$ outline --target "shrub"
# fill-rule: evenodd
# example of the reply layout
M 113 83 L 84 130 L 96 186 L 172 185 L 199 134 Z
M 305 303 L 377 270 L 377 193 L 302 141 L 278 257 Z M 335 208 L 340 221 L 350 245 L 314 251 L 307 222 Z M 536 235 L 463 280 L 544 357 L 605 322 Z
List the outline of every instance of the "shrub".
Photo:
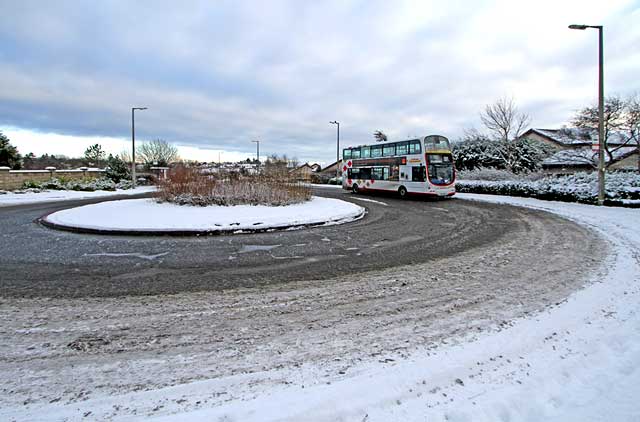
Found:
M 592 204 L 597 203 L 597 173 L 578 173 L 573 175 L 555 177 L 548 176 L 538 180 L 501 180 L 497 181 L 477 180 L 461 180 L 456 183 L 456 188 L 459 192 L 503 195 L 525 197 L 531 197 L 539 199 Z M 612 172 L 607 174 L 605 181 L 606 201 L 613 205 L 631 201 L 640 201 L 640 175 L 635 173 L 617 172 Z
M 106 178 L 94 179 L 67 180 L 61 178 L 52 178 L 41 183 L 33 181 L 25 181 L 21 189 L 38 189 L 61 190 L 90 191 L 100 190 L 113 191 L 117 189 L 131 189 L 131 182 L 127 180 L 123 180 L 116 184 L 114 181 Z
M 211 175 L 206 175 L 193 168 L 177 167 L 169 172 L 167 179 L 159 182 L 157 197 L 158 202 L 168 202 L 180 205 L 196 205 L 200 206 L 215 205 L 227 206 L 232 205 L 265 205 L 278 206 L 299 203 L 309 200 L 311 196 L 310 188 L 298 182 L 289 179 L 288 172 L 275 171 L 276 172 L 250 176 L 241 175 L 234 173 Z

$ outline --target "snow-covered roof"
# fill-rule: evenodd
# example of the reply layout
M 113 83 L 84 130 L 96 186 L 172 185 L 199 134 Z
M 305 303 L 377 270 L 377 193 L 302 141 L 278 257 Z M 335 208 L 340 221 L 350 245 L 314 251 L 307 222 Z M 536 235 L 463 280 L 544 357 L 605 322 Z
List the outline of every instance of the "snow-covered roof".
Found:
M 596 164 L 598 157 L 598 152 L 590 149 L 592 148 L 578 148 L 576 149 L 562 150 L 549 157 L 542 162 L 542 166 L 564 166 L 587 165 Z M 617 161 L 636 151 L 636 147 L 622 147 L 612 151 L 613 161 Z M 605 153 L 605 161 L 609 163 L 609 155 Z
M 560 144 L 568 146 L 577 146 L 590 144 L 598 141 L 598 132 L 590 129 L 576 128 L 570 128 L 566 127 L 559 129 L 546 129 L 532 128 L 527 132 L 531 131 L 536 133 Z M 616 131 L 610 131 L 608 138 L 608 145 L 621 145 L 625 143 L 627 139 L 627 137 L 624 133 Z

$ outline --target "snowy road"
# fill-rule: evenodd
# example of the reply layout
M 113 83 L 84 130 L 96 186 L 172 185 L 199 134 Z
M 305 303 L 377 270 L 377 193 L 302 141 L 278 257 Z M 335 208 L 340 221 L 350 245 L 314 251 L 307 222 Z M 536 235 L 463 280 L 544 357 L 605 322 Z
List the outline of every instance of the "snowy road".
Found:
M 432 257 L 418 264 L 336 278 L 295 282 L 259 288 L 141 297 L 66 299 L 3 299 L 0 309 L 2 332 L 0 369 L 7 379 L 3 385 L 0 417 L 26 419 L 132 418 L 153 415 L 178 420 L 424 420 L 427 415 L 439 420 L 573 420 L 617 410 L 618 420 L 631 420 L 636 414 L 632 382 L 636 376 L 638 320 L 629 304 L 637 304 L 638 233 L 627 229 L 638 215 L 636 210 L 606 210 L 615 220 L 601 222 L 602 209 L 570 204 L 538 203 L 597 230 L 611 229 L 602 234 L 615 249 L 608 261 L 614 270 L 598 272 L 597 260 L 606 243 L 575 224 L 534 212 L 526 212 L 514 220 L 508 235 L 445 257 Z M 411 202 L 406 206 L 448 210 L 458 205 L 483 207 L 467 200 L 432 203 Z M 371 205 L 385 210 L 405 203 L 385 198 Z M 603 281 L 572 295 L 589 278 Z M 592 399 L 596 393 L 607 397 L 605 405 Z M 266 253 L 265 249 L 247 248 L 246 253 Z
M 345 200 L 367 208 L 368 213 L 363 220 L 339 226 L 249 235 L 177 238 L 163 237 L 102 236 L 70 233 L 49 229 L 33 223 L 34 219 L 61 208 L 78 206 L 82 202 L 30 205 L 0 209 L 0 291 L 3 296 L 125 296 L 135 294 L 155 294 L 213 290 L 271 285 L 291 281 L 338 279 L 347 275 L 427 262 L 475 248 L 480 248 L 500 242 L 504 238 L 532 236 L 531 226 L 558 227 L 549 242 L 561 246 L 567 236 L 580 236 L 585 243 L 586 231 L 570 225 L 552 216 L 522 209 L 452 200 L 435 202 L 403 201 L 390 197 L 356 197 L 339 189 L 317 189 L 318 195 Z

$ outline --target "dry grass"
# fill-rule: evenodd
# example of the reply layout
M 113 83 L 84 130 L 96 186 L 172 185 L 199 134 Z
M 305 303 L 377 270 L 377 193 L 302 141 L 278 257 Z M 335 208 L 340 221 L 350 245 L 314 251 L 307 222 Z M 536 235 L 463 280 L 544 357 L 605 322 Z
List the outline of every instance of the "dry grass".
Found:
M 259 205 L 280 206 L 304 202 L 311 198 L 311 192 L 308 187 L 290 178 L 286 169 L 280 170 L 275 169 L 259 175 L 241 175 L 237 173 L 203 174 L 197 169 L 182 167 L 177 167 L 170 171 L 166 180 L 160 182 L 156 197 L 159 202 L 168 202 L 183 205 L 195 205 L 199 206 L 216 205 L 228 206 L 233 205 Z

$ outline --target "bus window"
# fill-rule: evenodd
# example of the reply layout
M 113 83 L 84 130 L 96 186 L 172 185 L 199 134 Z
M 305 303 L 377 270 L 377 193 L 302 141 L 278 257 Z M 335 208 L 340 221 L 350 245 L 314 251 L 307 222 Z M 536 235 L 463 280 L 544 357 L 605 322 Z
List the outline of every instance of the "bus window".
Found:
M 412 167 L 412 181 L 417 182 L 423 182 L 426 180 L 426 176 L 425 167 L 421 166 L 416 166 L 418 167 Z
M 396 151 L 396 155 L 406 155 L 408 152 L 408 146 L 409 144 L 406 140 L 405 142 L 401 142 L 397 143 Z
M 371 150 L 370 153 L 372 158 L 377 158 L 382 156 L 382 146 L 371 146 Z
M 409 154 L 420 154 L 421 152 L 421 145 L 419 140 L 411 140 L 413 141 L 409 141 Z
M 425 138 L 425 150 L 446 150 L 450 149 L 449 141 L 446 137 L 442 136 L 434 135 L 430 135 Z
M 370 158 L 370 147 L 361 147 L 361 158 Z
M 383 170 L 382 180 L 389 180 L 390 176 L 390 171 L 389 167 L 385 167 L 381 169 Z
M 385 144 L 387 145 L 383 145 L 383 156 L 391 156 L 395 155 L 395 144 Z
M 390 168 L 390 173 L 389 180 L 395 181 L 399 181 L 400 177 L 399 172 L 399 166 L 395 165 Z
M 443 161 L 443 157 L 445 156 L 438 154 L 429 154 L 428 157 L 430 165 L 432 163 L 442 163 Z
M 380 167 L 374 167 L 373 169 L 372 167 L 372 172 L 371 179 L 376 180 L 384 180 L 382 179 L 383 175 L 382 168 Z
M 351 149 L 351 158 L 356 159 L 360 158 L 360 148 L 355 148 Z
M 360 168 L 359 178 L 364 180 L 368 180 L 371 179 L 371 168 Z
M 352 168 L 348 169 L 348 177 L 352 179 L 356 179 L 360 178 L 360 169 L 355 168 Z
M 349 149 L 344 149 L 343 152 L 343 158 L 346 159 L 351 159 L 351 150 Z

